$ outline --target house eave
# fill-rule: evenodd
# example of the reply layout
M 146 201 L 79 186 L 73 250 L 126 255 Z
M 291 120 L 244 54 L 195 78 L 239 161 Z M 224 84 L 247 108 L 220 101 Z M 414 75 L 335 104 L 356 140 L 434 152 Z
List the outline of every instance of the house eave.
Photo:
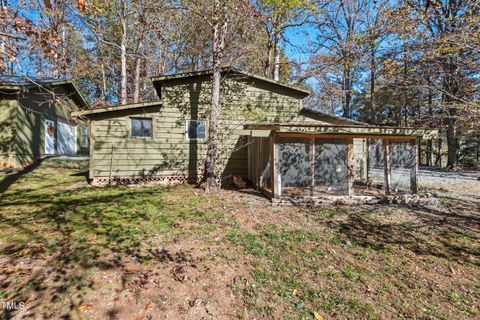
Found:
M 138 109 L 140 110 L 145 108 L 152 107 L 161 106 L 161 101 L 153 101 L 151 102 L 137 103 L 122 105 L 117 105 L 94 109 L 86 109 L 77 111 L 71 113 L 72 117 L 78 118 L 94 116 L 94 115 L 112 112 L 128 110 L 133 110 Z

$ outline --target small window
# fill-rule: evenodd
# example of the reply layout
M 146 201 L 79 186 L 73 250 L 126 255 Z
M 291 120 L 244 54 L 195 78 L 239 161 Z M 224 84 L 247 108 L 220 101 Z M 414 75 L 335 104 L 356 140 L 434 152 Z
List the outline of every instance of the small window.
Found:
M 150 118 L 131 118 L 131 136 L 134 137 L 152 137 L 152 119 Z
M 206 121 L 204 120 L 187 120 L 186 124 L 186 128 L 187 140 L 206 140 Z
M 81 146 L 85 148 L 88 147 L 88 131 L 87 127 L 81 127 Z

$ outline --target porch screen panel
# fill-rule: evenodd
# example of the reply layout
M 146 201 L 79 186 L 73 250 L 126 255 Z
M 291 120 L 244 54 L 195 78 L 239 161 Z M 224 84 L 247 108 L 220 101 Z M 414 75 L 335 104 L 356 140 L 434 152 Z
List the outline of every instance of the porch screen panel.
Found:
M 414 149 L 412 145 L 409 141 L 391 141 L 390 144 L 391 178 L 391 191 L 409 191 L 410 187 L 410 173 L 414 165 L 415 165 L 416 157 Z
M 348 176 L 347 167 L 347 139 L 315 139 L 314 170 L 314 189 L 315 193 L 333 193 L 346 195 L 347 193 Z
M 259 186 L 261 189 L 271 191 L 271 172 L 270 168 L 271 164 L 270 152 L 271 148 L 270 143 L 270 138 L 258 138 L 258 158 L 253 161 L 258 162 L 259 169 L 258 173 L 259 177 Z
M 390 188 L 392 192 L 404 192 L 409 190 L 410 186 L 410 172 L 415 165 L 416 157 L 414 148 L 410 142 L 406 140 L 390 140 L 389 145 L 390 171 Z M 368 171 L 372 189 L 373 188 L 383 187 L 384 182 L 384 160 L 383 141 L 380 139 L 369 139 L 369 146 Z
M 271 191 L 271 151 L 270 138 L 266 137 L 251 137 L 249 141 L 249 146 L 248 146 L 250 154 L 249 157 L 249 180 L 257 187 L 263 190 Z
M 303 194 L 308 190 L 310 190 L 311 182 L 310 155 L 310 139 L 293 138 L 277 139 L 278 147 L 278 164 L 279 166 L 278 170 L 281 183 L 281 194 Z
M 371 187 L 375 189 L 383 186 L 384 182 L 384 164 L 383 141 L 380 139 L 369 139 L 368 144 L 368 178 Z

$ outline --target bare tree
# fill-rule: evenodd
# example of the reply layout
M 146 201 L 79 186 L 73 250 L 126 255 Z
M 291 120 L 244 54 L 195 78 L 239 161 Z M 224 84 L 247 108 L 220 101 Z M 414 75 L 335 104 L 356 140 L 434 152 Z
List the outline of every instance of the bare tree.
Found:
M 224 62 L 224 57 L 227 44 L 235 37 L 238 30 L 238 24 L 242 23 L 243 19 L 232 20 L 233 16 L 240 17 L 238 16 L 249 14 L 250 5 L 249 1 L 219 0 L 204 1 L 190 0 L 183 2 L 187 9 L 203 19 L 204 22 L 211 28 L 212 86 L 211 105 L 209 115 L 208 141 L 207 152 L 205 160 L 203 181 L 205 182 L 205 190 L 210 191 L 219 187 L 219 183 L 215 167 L 218 151 L 218 129 L 221 110 L 221 88 L 222 66 Z
M 272 77 L 275 81 L 280 81 L 281 57 L 282 55 L 281 42 L 285 40 L 285 33 L 288 29 L 305 25 L 310 18 L 313 7 L 310 1 L 301 0 L 297 1 L 271 0 L 259 0 L 254 2 L 255 7 L 262 20 L 263 27 L 267 36 L 267 52 L 263 72 L 265 77 Z
M 321 11 L 317 12 L 316 19 L 316 23 L 318 30 L 318 38 L 314 44 L 313 50 L 314 54 L 311 60 L 310 74 L 315 75 L 322 74 L 322 76 L 329 77 L 340 87 L 343 116 L 347 118 L 351 117 L 352 92 L 361 62 L 363 48 L 359 45 L 358 38 L 361 34 L 362 26 L 364 23 L 364 14 L 367 9 L 366 0 L 346 0 L 344 1 L 333 1 L 328 3 Z M 330 70 L 323 70 L 318 67 L 328 66 Z M 320 4 L 325 3 L 320 0 Z

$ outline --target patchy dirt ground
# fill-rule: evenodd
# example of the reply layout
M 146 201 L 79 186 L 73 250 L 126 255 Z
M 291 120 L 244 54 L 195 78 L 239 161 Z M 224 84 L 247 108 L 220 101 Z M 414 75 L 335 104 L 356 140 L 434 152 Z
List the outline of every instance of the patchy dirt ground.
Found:
M 85 164 L 48 162 L 28 173 L 5 176 L 1 183 L 0 212 L 0 318 L 69 319 L 391 319 L 406 318 L 435 319 L 471 319 L 480 317 L 480 194 L 470 188 L 467 196 L 444 190 L 439 193 L 441 204 L 434 207 L 374 206 L 303 208 L 274 206 L 254 191 L 223 191 L 209 196 L 191 187 L 92 188 L 84 184 Z

